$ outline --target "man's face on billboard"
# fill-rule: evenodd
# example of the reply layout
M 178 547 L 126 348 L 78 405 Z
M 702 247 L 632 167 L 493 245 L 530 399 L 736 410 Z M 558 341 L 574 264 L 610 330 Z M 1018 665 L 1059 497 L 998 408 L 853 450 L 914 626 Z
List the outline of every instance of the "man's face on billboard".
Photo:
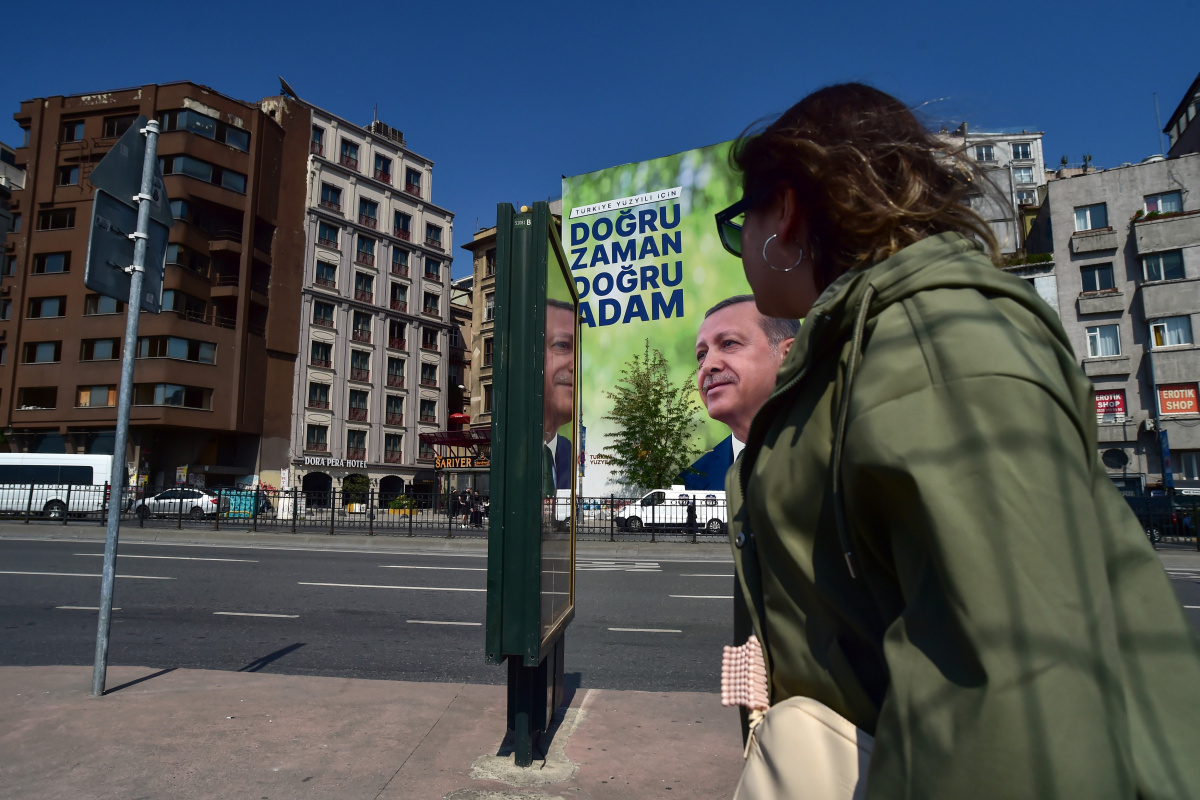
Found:
M 732 304 L 715 312 L 702 322 L 696 339 L 697 384 L 700 395 L 710 417 L 728 425 L 740 442 L 745 440 L 751 420 L 768 398 L 774 387 L 777 372 L 792 340 L 787 338 L 773 350 L 762 326 L 762 317 L 752 301 Z
M 571 421 L 573 412 L 574 354 L 574 329 L 575 315 L 571 309 L 548 304 L 546 308 L 545 356 L 544 371 L 544 397 L 545 435 L 550 437 L 563 425 Z

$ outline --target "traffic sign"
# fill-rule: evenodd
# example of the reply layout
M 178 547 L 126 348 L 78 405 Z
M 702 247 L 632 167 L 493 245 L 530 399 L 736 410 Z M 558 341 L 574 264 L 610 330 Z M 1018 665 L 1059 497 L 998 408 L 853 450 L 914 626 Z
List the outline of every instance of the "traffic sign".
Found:
M 129 236 L 137 230 L 138 212 L 136 208 L 120 201 L 104 190 L 97 189 L 94 195 L 93 210 L 88 242 L 88 253 L 84 280 L 86 288 L 123 302 L 130 301 L 131 275 L 130 268 L 134 260 L 135 240 Z M 169 228 L 156 219 L 150 219 L 149 225 L 143 282 L 140 301 L 141 310 L 158 314 L 162 308 L 162 287 Z
M 136 210 L 138 203 L 135 197 L 141 192 L 141 178 L 146 147 L 145 137 L 142 132 L 147 122 L 146 115 L 139 115 L 130 127 L 90 173 L 89 181 L 98 190 L 102 190 Z M 174 223 L 160 167 L 156 167 L 152 185 L 150 213 L 152 219 L 170 228 Z

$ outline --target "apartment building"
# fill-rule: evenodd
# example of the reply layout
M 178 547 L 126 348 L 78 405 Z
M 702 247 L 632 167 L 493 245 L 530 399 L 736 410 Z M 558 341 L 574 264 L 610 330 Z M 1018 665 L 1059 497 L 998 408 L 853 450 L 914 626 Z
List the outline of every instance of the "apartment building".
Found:
M 311 503 L 352 475 L 364 475 L 384 494 L 434 490 L 434 451 L 418 434 L 446 429 L 448 421 L 451 313 L 447 288 L 450 278 L 453 213 L 432 203 L 433 162 L 409 150 L 401 132 L 377 121 L 363 127 L 291 96 L 264 98 L 261 106 L 284 127 L 289 138 L 303 138 L 307 144 L 303 222 L 304 239 L 299 294 L 300 319 L 298 348 L 302 355 L 294 376 L 288 485 L 304 488 Z
M 1114 481 L 1129 493 L 1164 485 L 1164 445 L 1169 453 L 1176 488 L 1200 491 L 1200 404 L 1196 401 L 1200 376 L 1200 349 L 1196 342 L 1200 317 L 1200 152 L 1165 159 L 1155 155 L 1138 164 L 1086 173 L 1051 181 L 1042 211 L 1052 233 L 1060 315 L 1080 363 L 1095 384 L 1100 456 Z
M 11 192 L 17 230 L 6 237 L 0 288 L 0 422 L 11 448 L 18 451 L 112 453 L 125 317 L 124 303 L 92 293 L 83 286 L 92 198 L 91 170 L 141 113 L 162 122 L 158 151 L 175 220 L 166 259 L 162 314 L 141 314 L 127 461 L 151 484 L 173 483 L 182 466 L 193 482 L 216 486 L 270 479 L 287 454 L 303 242 L 300 207 L 290 210 L 287 174 L 303 175 L 303 160 L 291 171 L 282 127 L 259 109 L 189 81 L 80 95 L 37 98 L 23 102 L 14 117 L 25 134 L 13 161 L 27 173 L 24 186 Z
M 24 170 L 17 166 L 15 149 L 0 142 L 0 244 L 9 232 L 14 230 L 14 225 L 19 225 L 21 219 L 20 215 L 14 216 L 10 208 L 11 192 L 24 188 L 25 176 Z
M 492 381 L 494 353 L 494 322 L 496 270 L 496 226 L 476 231 L 471 242 L 461 246 L 472 254 L 472 339 L 470 352 L 472 364 L 469 387 L 470 429 L 475 430 L 490 430 L 493 399 Z
M 1176 157 L 1183 154 L 1200 152 L 1200 124 L 1193 124 L 1197 115 L 1200 114 L 1200 73 L 1199 73 L 1170 117 L 1163 131 L 1168 136 L 1169 146 L 1168 157 Z
M 448 404 L 448 420 L 453 428 L 460 428 L 470 422 L 471 379 L 474 336 L 473 289 L 474 276 L 471 275 L 452 281 L 450 302 L 451 326 L 449 333 L 450 354 Z

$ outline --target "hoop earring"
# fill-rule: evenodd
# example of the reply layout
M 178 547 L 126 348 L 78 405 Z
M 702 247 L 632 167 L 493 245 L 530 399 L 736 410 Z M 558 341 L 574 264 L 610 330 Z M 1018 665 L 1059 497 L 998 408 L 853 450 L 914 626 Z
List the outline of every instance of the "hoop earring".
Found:
M 767 255 L 766 250 L 770 242 L 776 238 L 777 234 L 772 234 L 764 243 L 762 250 L 762 256 L 764 261 L 769 268 L 775 271 L 785 272 L 789 272 L 795 269 L 802 261 L 804 257 L 804 252 L 803 248 L 800 249 L 799 254 L 795 262 L 790 266 L 786 268 L 779 268 L 774 266 Z

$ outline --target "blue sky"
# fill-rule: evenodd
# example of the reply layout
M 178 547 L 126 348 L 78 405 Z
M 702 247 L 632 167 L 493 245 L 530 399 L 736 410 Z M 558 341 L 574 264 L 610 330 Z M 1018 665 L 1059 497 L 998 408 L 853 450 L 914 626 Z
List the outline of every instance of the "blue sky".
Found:
M 433 201 L 456 213 L 455 246 L 468 242 L 477 225 L 494 224 L 496 202 L 527 203 L 560 195 L 560 178 L 730 139 L 763 115 L 779 113 L 816 87 L 851 79 L 870 82 L 953 127 L 967 119 L 973 129 L 1025 128 L 1045 131 L 1045 158 L 1054 166 L 1063 154 L 1075 163 L 1087 151 L 1101 168 L 1141 159 L 1159 150 L 1152 93 L 1166 119 L 1200 69 L 1190 33 L 1200 20 L 1197 0 L 1173 4 L 1169 12 L 1123 3 L 928 3 L 916 12 L 881 3 L 632 2 L 575 3 L 353 2 L 232 3 L 220 0 L 194 4 L 128 2 L 112 6 L 73 2 L 16 4 L 4 14 L 6 78 L 0 82 L 0 140 L 17 145 L 21 133 L 11 118 L 22 99 L 189 79 L 250 102 L 279 92 L 276 75 L 283 75 L 302 98 L 364 125 L 378 103 L 380 119 L 404 131 L 410 148 L 435 161 Z M 468 253 L 456 249 L 454 277 L 469 273 Z

